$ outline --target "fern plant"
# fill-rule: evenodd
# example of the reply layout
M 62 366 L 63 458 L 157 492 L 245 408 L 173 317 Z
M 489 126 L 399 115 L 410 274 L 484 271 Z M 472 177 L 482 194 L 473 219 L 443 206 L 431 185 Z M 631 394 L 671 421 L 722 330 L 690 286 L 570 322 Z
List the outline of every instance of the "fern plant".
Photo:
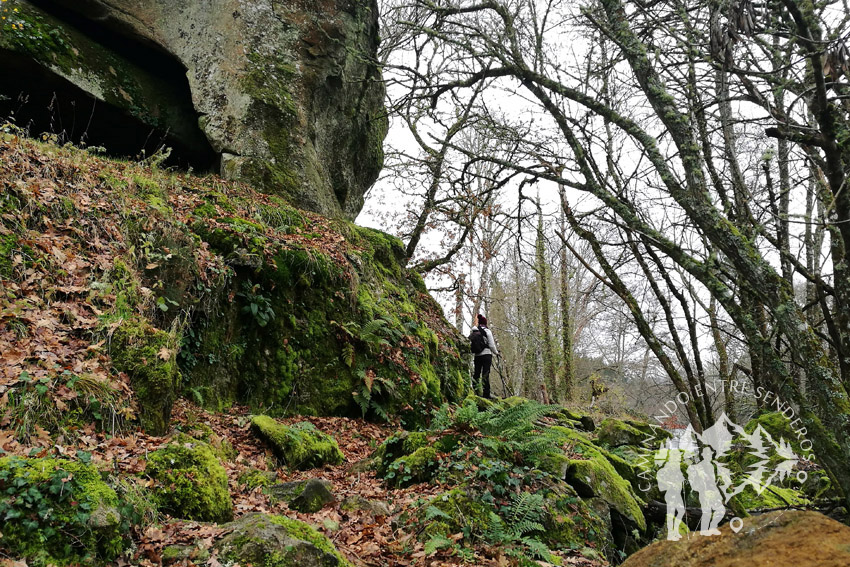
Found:
M 381 346 L 390 346 L 390 342 L 385 338 L 388 328 L 388 321 L 380 317 L 369 322 L 362 327 L 359 337 L 371 350 L 380 349 Z
M 386 378 L 378 376 L 371 370 L 367 371 L 360 370 L 356 373 L 362 380 L 361 388 L 352 395 L 360 407 L 364 419 L 370 410 L 377 416 L 384 421 L 389 421 L 390 419 L 386 406 L 389 401 L 397 397 L 397 389 L 395 383 Z
M 484 539 L 492 543 L 504 545 L 511 555 L 520 556 L 529 554 L 545 561 L 551 561 L 551 550 L 538 537 L 544 533 L 545 529 L 542 523 L 545 512 L 545 499 L 541 494 L 522 491 L 511 496 L 510 504 L 502 508 L 501 515 L 490 511 L 489 526 L 488 530 L 484 535 Z

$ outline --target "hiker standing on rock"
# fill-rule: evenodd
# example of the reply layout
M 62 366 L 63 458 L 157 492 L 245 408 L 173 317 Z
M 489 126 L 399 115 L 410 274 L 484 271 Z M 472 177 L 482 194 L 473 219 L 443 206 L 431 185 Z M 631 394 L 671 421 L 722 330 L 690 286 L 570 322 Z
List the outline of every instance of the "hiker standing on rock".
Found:
M 473 390 L 477 395 L 479 391 L 479 383 L 483 378 L 483 397 L 487 399 L 491 399 L 489 378 L 493 355 L 500 356 L 496 347 L 496 343 L 492 333 L 487 326 L 487 318 L 479 313 L 476 318 L 476 325 L 472 327 L 471 333 L 469 337 L 471 345 L 471 351 L 474 355 L 474 371 L 472 381 Z

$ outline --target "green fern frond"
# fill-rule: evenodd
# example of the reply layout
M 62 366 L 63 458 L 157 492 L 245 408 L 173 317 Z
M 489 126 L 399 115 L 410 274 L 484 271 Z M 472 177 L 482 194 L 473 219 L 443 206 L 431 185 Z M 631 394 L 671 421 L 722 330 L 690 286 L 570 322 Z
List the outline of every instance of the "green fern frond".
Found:
M 520 541 L 525 545 L 530 553 L 537 558 L 547 562 L 551 562 L 552 557 L 550 549 L 542 542 L 536 538 L 528 537 L 523 537 Z
M 440 509 L 432 505 L 427 507 L 425 515 L 425 520 L 428 521 L 432 520 L 436 518 L 441 518 L 449 520 L 453 520 L 452 516 Z
M 428 555 L 432 554 L 438 550 L 446 548 L 451 546 L 453 542 L 449 539 L 443 536 L 439 535 L 434 535 L 425 543 L 424 550 L 425 554 Z
M 346 343 L 343 347 L 343 360 L 346 365 L 351 369 L 354 365 L 355 359 L 355 351 L 354 346 L 350 343 Z

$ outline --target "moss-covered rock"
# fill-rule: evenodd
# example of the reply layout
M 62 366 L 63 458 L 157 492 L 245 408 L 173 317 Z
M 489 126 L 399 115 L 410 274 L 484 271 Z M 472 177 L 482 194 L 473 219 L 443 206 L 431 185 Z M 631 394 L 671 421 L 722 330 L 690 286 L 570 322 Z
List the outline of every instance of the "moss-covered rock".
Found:
M 306 513 L 313 513 L 334 502 L 333 486 L 330 482 L 320 479 L 309 479 L 278 484 L 268 487 L 268 493 L 273 499 L 285 501 L 291 509 Z
M 630 484 L 618 474 L 607 460 L 600 456 L 596 456 L 589 459 L 571 459 L 567 472 L 566 479 L 579 493 L 588 497 L 597 496 L 603 499 L 616 511 L 633 522 L 641 530 L 646 530 L 646 522 L 642 511 L 639 497 L 635 494 Z
M 557 419 L 563 425 L 578 428 L 588 432 L 593 432 L 596 428 L 595 422 L 591 416 L 578 411 L 567 408 L 559 408 L 550 413 L 550 417 Z
M 565 483 L 551 483 L 543 492 L 546 498 L 545 533 L 545 541 L 552 550 L 572 550 L 592 544 L 601 549 L 609 548 L 612 542 L 610 513 L 607 504 L 599 499 L 582 499 L 574 489 Z
M 197 545 L 183 544 L 168 545 L 162 550 L 161 559 L 162 565 L 171 565 L 202 564 L 208 561 L 210 554 L 209 550 Z
M 177 394 L 179 378 L 179 372 L 176 360 L 178 341 L 175 335 L 154 327 L 146 320 L 136 317 L 131 317 L 120 322 L 112 333 L 110 351 L 112 362 L 116 370 L 127 373 L 130 378 L 140 412 L 140 421 L 147 432 L 153 435 L 163 435 L 168 431 L 172 406 Z
M 238 482 L 250 490 L 253 490 L 257 488 L 267 488 L 273 485 L 277 478 L 277 473 L 273 471 L 267 471 L 254 468 L 249 468 L 242 472 L 238 478 Z
M 469 537 L 480 536 L 490 530 L 493 526 L 494 517 L 490 514 L 494 509 L 480 501 L 477 494 L 467 488 L 458 487 L 436 496 L 429 501 L 429 506 L 441 513 L 425 513 L 435 518 L 425 526 L 425 533 L 429 536 L 439 535 L 445 537 L 461 532 L 467 533 Z
M 745 425 L 744 429 L 748 434 L 752 434 L 760 426 L 777 444 L 782 438 L 787 442 L 798 456 L 802 456 L 807 453 L 801 448 L 801 442 L 805 440 L 805 429 L 801 427 L 796 431 L 791 425 L 791 421 L 780 412 L 765 412 L 753 418 Z
M 216 543 L 214 548 L 220 558 L 243 565 L 262 565 L 266 567 L 350 567 L 350 563 L 342 557 L 327 538 L 310 526 L 302 522 L 280 516 L 260 514 L 250 514 L 224 526 L 228 533 Z
M 344 499 L 340 505 L 340 510 L 347 512 L 359 510 L 363 510 L 368 512 L 375 516 L 389 516 L 391 512 L 390 506 L 385 502 L 377 500 L 373 500 L 367 499 L 359 495 L 355 494 Z
M 438 458 L 436 449 L 430 446 L 420 448 L 409 454 L 397 459 L 389 465 L 388 471 L 384 477 L 386 481 L 392 485 L 403 487 L 430 480 L 438 466 Z
M 599 442 L 606 446 L 613 448 L 625 445 L 640 446 L 647 437 L 645 433 L 625 421 L 614 418 L 607 418 L 601 422 L 597 431 L 596 431 Z
M 540 463 L 544 469 L 565 480 L 576 489 L 579 495 L 586 498 L 599 497 L 606 501 L 614 510 L 635 524 L 642 531 L 646 529 L 646 522 L 641 508 L 642 502 L 635 492 L 631 482 L 637 482 L 637 477 L 632 466 L 622 458 L 612 454 L 593 444 L 588 436 L 577 431 L 564 427 L 555 426 L 550 429 L 559 437 L 561 446 L 567 448 L 568 453 L 554 451 L 542 457 Z
M 252 429 L 258 436 L 271 445 L 272 450 L 281 462 L 290 468 L 304 470 L 320 467 L 329 464 L 335 465 L 344 462 L 344 456 L 334 438 L 318 430 L 310 422 L 300 422 L 289 426 L 281 424 L 272 418 L 262 415 L 258 415 L 251 418 Z
M 430 445 L 426 432 L 416 432 L 402 431 L 391 436 L 385 440 L 376 452 L 377 468 L 378 475 L 382 477 L 388 472 L 391 464 L 398 459 L 411 454 L 419 449 Z
M 4 495 L 0 502 L 0 516 L 3 520 L 0 548 L 12 556 L 27 559 L 30 565 L 40 565 L 110 561 L 116 559 L 129 543 L 124 538 L 126 528 L 118 511 L 120 503 L 114 490 L 103 481 L 96 467 L 78 462 L 58 459 L 5 457 L 0 460 L 0 491 Z
M 177 518 L 216 522 L 225 522 L 233 519 L 233 507 L 226 472 L 212 448 L 207 444 L 181 435 L 176 440 L 165 447 L 150 454 L 147 463 L 146 474 L 155 481 L 155 497 L 161 510 Z
M 439 454 L 448 453 L 456 449 L 459 444 L 458 436 L 451 434 L 418 431 L 414 432 L 403 431 L 388 437 L 375 453 L 376 469 L 378 476 L 385 478 L 389 484 L 397 486 L 405 486 L 430 480 L 439 465 Z M 472 403 L 468 397 L 466 403 Z
M 737 503 L 741 505 L 747 512 L 766 509 L 771 509 L 789 507 L 802 507 L 811 503 L 809 499 L 800 491 L 790 488 L 786 488 L 779 486 L 767 486 L 760 493 L 753 488 L 752 485 L 747 485 L 741 493 L 735 496 Z
M 391 415 L 401 415 L 409 427 L 417 424 L 434 407 L 446 400 L 457 400 L 465 393 L 467 369 L 460 352 L 461 337 L 441 317 L 440 309 L 429 295 L 418 289 L 394 252 L 401 242 L 381 233 L 343 223 L 317 228 L 325 233 L 300 231 L 322 239 L 329 230 L 338 231 L 348 249 L 332 258 L 323 250 L 297 247 L 278 250 L 270 263 L 261 261 L 272 244 L 265 232 L 228 223 L 227 227 L 211 228 L 206 220 L 192 226 L 217 252 L 251 268 L 240 283 L 234 282 L 236 301 L 222 306 L 220 313 L 196 319 L 190 332 L 197 337 L 187 352 L 194 364 L 185 370 L 191 387 L 202 393 L 206 405 L 219 411 L 238 400 L 278 416 L 282 407 L 301 415 L 357 415 L 386 420 Z M 242 260 L 244 255 L 262 262 L 259 266 Z

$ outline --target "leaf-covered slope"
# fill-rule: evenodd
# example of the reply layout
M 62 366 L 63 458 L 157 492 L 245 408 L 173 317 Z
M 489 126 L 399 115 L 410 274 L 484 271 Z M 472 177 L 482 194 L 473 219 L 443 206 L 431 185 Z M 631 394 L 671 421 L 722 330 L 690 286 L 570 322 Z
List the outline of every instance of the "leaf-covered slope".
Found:
M 114 426 L 137 416 L 148 432 L 165 432 L 175 397 L 185 394 L 204 406 L 220 410 L 242 401 L 269 414 L 351 415 L 363 412 L 376 418 L 400 411 L 413 420 L 444 399 L 457 399 L 464 390 L 465 363 L 459 354 L 457 332 L 444 319 L 420 278 L 402 268 L 400 242 L 382 233 L 294 209 L 281 200 L 214 177 L 198 178 L 125 162 L 105 160 L 72 148 L 60 148 L 14 138 L 0 139 L 0 307 L 0 395 L 4 396 L 4 423 L 23 435 L 43 434 L 73 416 L 100 419 Z M 31 412 L 35 404 L 45 411 Z

